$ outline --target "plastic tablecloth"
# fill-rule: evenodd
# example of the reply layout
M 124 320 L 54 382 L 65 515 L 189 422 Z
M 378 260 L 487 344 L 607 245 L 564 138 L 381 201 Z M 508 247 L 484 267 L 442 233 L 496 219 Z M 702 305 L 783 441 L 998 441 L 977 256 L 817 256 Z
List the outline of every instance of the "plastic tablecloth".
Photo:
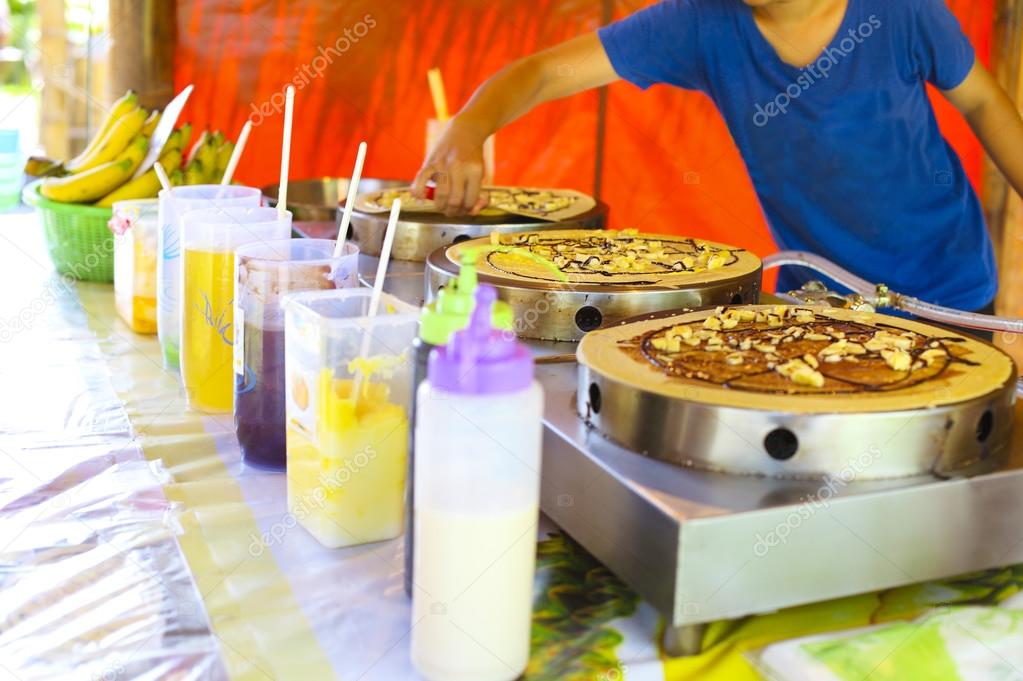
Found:
M 415 679 L 409 659 L 410 606 L 402 588 L 401 540 L 339 550 L 322 549 L 286 512 L 284 475 L 253 470 L 241 464 L 231 418 L 202 416 L 187 411 L 176 374 L 164 372 L 155 338 L 132 334 L 115 314 L 111 285 L 77 283 L 56 275 L 48 262 L 35 216 L 22 213 L 0 219 L 0 441 L 0 681 L 40 679 Z M 657 612 L 545 519 L 538 535 L 530 679 L 700 679 L 742 681 L 759 678 L 742 653 L 778 640 L 914 616 L 936 604 L 999 601 L 1023 588 L 1023 568 L 1010 568 L 709 625 L 704 636 L 704 654 L 684 659 L 667 659 L 659 644 L 664 625 Z

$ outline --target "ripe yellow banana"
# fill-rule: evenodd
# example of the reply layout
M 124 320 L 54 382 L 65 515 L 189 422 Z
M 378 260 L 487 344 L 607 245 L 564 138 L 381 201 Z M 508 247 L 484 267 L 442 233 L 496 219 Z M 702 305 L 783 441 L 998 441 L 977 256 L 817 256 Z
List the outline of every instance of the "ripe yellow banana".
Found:
M 97 201 L 95 205 L 103 207 L 112 206 L 114 202 L 123 200 L 153 198 L 157 196 L 161 188 L 161 184 L 154 168 L 151 169 L 136 178 L 125 183 Z M 172 149 L 161 156 L 159 161 L 168 173 L 171 180 L 177 175 L 180 183 L 181 173 L 179 168 L 181 161 L 181 153 L 176 149 Z
M 160 156 L 159 162 L 164 169 L 169 174 L 180 169 L 182 158 L 181 150 L 176 149 L 171 149 Z
M 170 134 L 161 151 L 161 156 L 162 156 L 172 150 L 182 150 L 182 145 L 183 133 L 182 129 L 176 129 Z
M 147 138 L 151 136 L 160 120 L 162 113 L 157 110 L 153 110 L 145 121 L 142 128 L 142 132 Z
M 191 138 L 192 131 L 192 127 L 191 123 L 186 123 L 176 130 L 181 131 L 181 141 L 178 147 L 183 151 L 187 146 Z
M 148 149 L 149 140 L 140 132 L 118 156 L 113 160 L 118 161 L 126 159 L 130 160 L 133 164 L 131 170 L 132 175 L 136 171 L 144 158 Z
M 184 170 L 184 185 L 196 185 L 205 183 L 205 173 L 201 163 L 197 160 L 193 159 L 186 166 Z
M 128 158 L 115 161 L 110 161 L 80 173 L 62 178 L 46 178 L 40 187 L 41 194 L 51 200 L 67 203 L 88 203 L 106 195 L 125 182 L 132 174 L 133 159 Z
M 109 207 L 118 201 L 137 199 L 152 198 L 157 195 L 161 187 L 155 170 L 150 170 L 139 177 L 122 185 L 96 202 L 95 206 Z
M 137 104 L 137 94 L 129 89 L 123 96 L 113 103 L 104 121 L 81 153 L 69 162 L 66 167 L 72 167 L 91 155 L 105 135 L 116 121 L 134 109 Z
M 223 177 L 236 145 L 228 139 L 217 150 L 217 158 L 216 165 L 215 182 L 220 182 Z
M 207 139 L 206 143 L 199 149 L 196 159 L 198 161 L 203 172 L 203 183 L 214 183 L 216 180 L 216 174 L 217 156 L 216 151 L 212 143 L 213 137 Z
M 123 200 L 153 198 L 157 196 L 161 187 L 158 177 L 153 167 L 138 177 L 125 183 L 97 201 L 95 205 L 103 207 L 112 206 L 114 202 Z M 159 161 L 168 173 L 171 180 L 177 174 L 180 181 L 181 173 L 179 168 L 181 161 L 181 152 L 176 149 L 172 149 L 160 156 Z
M 32 177 L 57 176 L 61 176 L 66 174 L 63 165 L 59 162 L 48 158 L 37 156 L 31 156 L 26 162 L 24 168 L 24 173 Z
M 192 147 L 186 159 L 186 163 L 190 163 L 195 160 L 200 150 L 206 143 L 211 134 L 207 131 L 203 131 Z
M 140 108 L 136 108 L 116 121 L 90 156 L 75 164 L 68 164 L 67 169 L 73 173 L 78 173 L 88 170 L 115 159 L 131 142 L 134 137 L 140 132 L 146 117 L 146 111 Z

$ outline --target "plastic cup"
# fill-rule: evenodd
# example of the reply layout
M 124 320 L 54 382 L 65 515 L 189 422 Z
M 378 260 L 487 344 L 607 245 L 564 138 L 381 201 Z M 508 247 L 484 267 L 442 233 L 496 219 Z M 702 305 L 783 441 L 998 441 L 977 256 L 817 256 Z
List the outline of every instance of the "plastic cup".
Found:
M 244 245 L 236 249 L 236 301 L 233 321 L 235 330 L 234 360 L 235 388 L 234 416 L 244 462 L 263 468 L 283 470 L 286 464 L 285 421 L 285 341 L 283 297 L 292 292 L 358 287 L 358 248 L 352 243 L 345 244 L 343 254 L 334 258 L 335 241 L 323 239 L 289 239 Z
M 172 188 L 170 196 L 165 189 L 159 193 L 159 221 L 160 227 L 158 248 L 161 255 L 157 262 L 157 303 L 158 335 L 163 355 L 165 368 L 175 370 L 179 369 L 180 321 L 179 297 L 180 293 L 181 251 L 181 215 L 191 211 L 205 208 L 258 207 L 263 196 L 258 188 L 230 185 L 192 185 Z
M 236 208 L 203 209 L 187 213 L 181 218 L 183 248 L 180 305 L 181 321 L 180 368 L 188 406 L 198 411 L 219 413 L 232 411 L 234 390 L 233 368 L 235 277 L 235 250 L 245 244 L 286 239 L 291 233 L 291 213 L 286 213 L 282 219 L 274 208 Z
M 366 317 L 371 291 L 365 288 L 299 293 L 286 298 L 286 391 L 288 504 L 292 514 L 324 547 L 335 548 L 395 538 L 402 532 L 408 439 L 408 418 L 412 396 L 412 343 L 418 329 L 418 309 L 384 293 L 377 317 Z M 362 370 L 359 399 L 352 399 L 356 373 Z
M 116 234 L 114 242 L 114 276 L 115 306 L 120 316 L 135 333 L 152 334 L 157 332 L 157 277 L 159 226 L 158 200 L 154 199 L 116 201 L 112 207 L 113 216 L 110 223 Z

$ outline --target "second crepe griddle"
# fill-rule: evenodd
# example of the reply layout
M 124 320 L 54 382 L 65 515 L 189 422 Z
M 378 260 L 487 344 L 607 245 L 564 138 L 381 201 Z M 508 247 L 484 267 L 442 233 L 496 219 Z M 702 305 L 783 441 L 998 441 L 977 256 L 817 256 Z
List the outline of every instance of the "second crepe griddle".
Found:
M 529 252 L 534 258 L 506 252 L 484 252 L 493 245 L 491 238 L 471 240 L 435 251 L 427 260 L 427 285 L 432 293 L 457 276 L 464 252 L 475 248 L 482 254 L 477 260 L 479 281 L 495 286 L 501 299 L 512 305 L 516 320 L 516 333 L 525 338 L 576 342 L 586 333 L 608 323 L 647 312 L 688 307 L 758 302 L 762 270 L 758 257 L 737 247 L 685 237 L 627 232 L 599 232 L 559 229 L 500 236 L 501 245 Z M 650 248 L 657 249 L 654 257 L 636 255 L 637 251 L 648 253 Z M 709 258 L 717 258 L 712 267 Z

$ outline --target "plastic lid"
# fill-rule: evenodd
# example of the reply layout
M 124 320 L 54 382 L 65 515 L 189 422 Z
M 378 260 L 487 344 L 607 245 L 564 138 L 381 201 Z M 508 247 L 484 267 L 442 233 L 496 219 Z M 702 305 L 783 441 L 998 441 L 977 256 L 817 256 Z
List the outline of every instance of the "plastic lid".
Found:
M 475 395 L 512 393 L 528 388 L 533 381 L 534 365 L 532 354 L 511 333 L 495 329 L 490 321 L 497 292 L 492 286 L 482 285 L 477 288 L 475 299 L 476 305 L 469 324 L 466 328 L 455 333 L 448 344 L 430 351 L 427 379 L 433 386 L 455 394 Z
M 447 345 L 453 334 L 468 325 L 475 306 L 475 296 L 477 289 L 477 276 L 475 264 L 477 252 L 473 249 L 463 255 L 458 278 L 440 290 L 436 301 L 423 308 L 420 324 L 420 339 L 432 345 Z M 496 301 L 492 309 L 491 323 L 495 329 L 512 330 L 514 326 L 513 314 L 510 305 L 501 301 Z

